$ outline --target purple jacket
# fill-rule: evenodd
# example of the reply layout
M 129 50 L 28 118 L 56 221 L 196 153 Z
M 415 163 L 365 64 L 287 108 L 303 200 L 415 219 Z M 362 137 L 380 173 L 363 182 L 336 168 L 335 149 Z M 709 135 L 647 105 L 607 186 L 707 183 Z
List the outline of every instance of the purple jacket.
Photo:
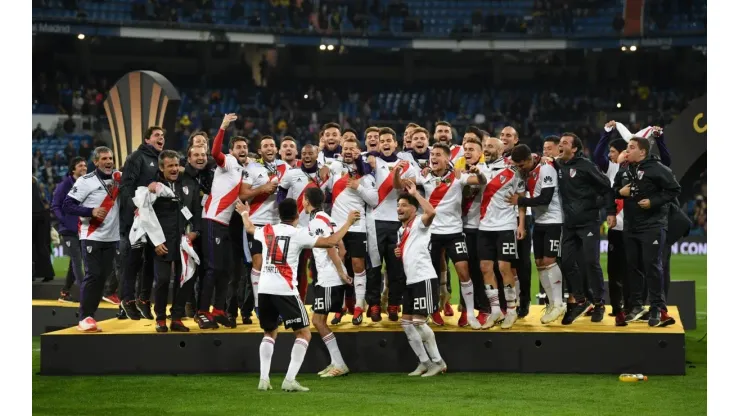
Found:
M 55 216 L 59 220 L 58 232 L 62 235 L 73 235 L 78 233 L 78 217 L 73 215 L 68 215 L 64 213 L 62 208 L 64 200 L 74 184 L 75 180 L 73 176 L 67 175 L 56 187 L 52 200 L 51 209 Z

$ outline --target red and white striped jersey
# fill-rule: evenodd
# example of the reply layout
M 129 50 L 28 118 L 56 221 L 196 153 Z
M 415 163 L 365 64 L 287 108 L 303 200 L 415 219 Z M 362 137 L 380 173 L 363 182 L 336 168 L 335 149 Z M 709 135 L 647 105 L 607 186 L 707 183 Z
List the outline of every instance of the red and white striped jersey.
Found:
M 393 168 L 402 160 L 400 159 L 394 162 L 388 162 L 376 157 L 375 160 L 375 182 L 378 195 L 378 203 L 373 210 L 373 215 L 376 221 L 394 221 L 398 222 L 397 206 L 398 190 L 393 187 Z M 418 174 L 415 167 L 407 164 L 400 174 L 401 179 L 415 179 Z
M 332 197 L 332 217 L 341 223 L 347 222 L 350 210 L 358 210 L 360 213 L 360 219 L 351 226 L 349 232 L 366 233 L 366 215 L 365 204 L 375 208 L 378 202 L 378 192 L 375 187 L 375 180 L 371 174 L 367 174 L 361 177 L 358 189 L 353 189 L 348 186 L 348 181 L 350 177 L 355 178 L 358 176 L 353 166 L 349 166 L 342 162 L 338 161 L 334 161 L 330 166 L 330 174 L 327 185 L 328 189 L 331 193 Z
M 114 242 L 119 241 L 119 206 L 117 198 L 119 191 L 118 182 L 111 179 L 102 179 L 94 171 L 77 179 L 67 196 L 77 200 L 83 208 L 105 208 L 108 212 L 103 221 L 90 217 L 79 217 L 78 224 L 78 234 L 80 240 L 88 240 L 104 242 Z M 120 173 L 114 170 L 113 177 L 120 177 Z
M 514 166 L 513 161 L 512 161 L 510 156 L 505 156 L 504 158 L 504 162 L 505 162 L 507 166 Z M 538 164 L 539 164 L 540 160 L 540 156 L 536 153 L 532 153 L 533 163 Z M 527 207 L 526 211 L 526 215 L 530 216 L 532 215 L 532 211 L 531 207 Z M 528 197 L 532 197 L 532 196 L 529 192 L 525 186 L 525 196 Z M 517 214 L 518 216 L 518 211 Z
M 276 225 L 267 224 L 263 227 L 256 227 L 254 235 L 254 239 L 262 243 L 263 262 L 259 284 L 259 293 L 285 296 L 298 295 L 297 280 L 297 272 L 301 250 L 313 248 L 318 237 L 310 234 L 307 228 L 298 228 L 281 223 Z
M 623 231 L 624 223 L 624 214 L 623 210 L 624 204 L 624 199 L 615 199 L 617 211 L 616 220 L 616 225 L 613 229 L 616 231 Z M 613 186 L 616 175 L 620 168 L 620 164 L 609 161 L 609 166 L 606 174 L 610 181 Z
M 328 287 L 341 286 L 343 283 L 334 264 L 328 255 L 327 249 L 323 248 L 313 248 L 312 251 L 317 273 L 317 284 L 324 288 Z M 313 212 L 308 228 L 309 232 L 317 237 L 328 237 L 332 234 L 339 228 L 329 215 L 322 211 Z M 342 264 L 344 274 L 346 270 Z
M 463 187 L 462 210 L 463 229 L 469 229 L 476 230 L 479 228 L 481 203 L 483 191 L 481 186 L 477 185 L 471 185 L 467 184 Z M 478 163 L 477 167 L 482 170 L 486 169 L 485 163 Z
M 450 234 L 462 233 L 463 228 L 462 215 L 462 208 L 461 204 L 463 187 L 467 182 L 469 174 L 463 173 L 459 179 L 456 178 L 454 171 L 449 170 L 444 176 L 439 177 L 430 172 L 426 177 L 417 176 L 417 184 L 424 186 L 425 194 L 431 205 L 435 208 L 436 214 L 430 227 L 432 234 L 441 234 L 445 235 Z
M 211 192 L 206 200 L 203 210 L 202 218 L 209 219 L 218 222 L 224 225 L 228 225 L 235 208 L 235 203 L 239 196 L 241 184 L 246 181 L 246 170 L 232 154 L 226 154 L 224 157 L 224 165 L 215 168 Z
M 430 240 L 432 232 L 430 232 L 431 227 L 425 226 L 420 216 L 416 216 L 408 223 L 407 227 L 401 227 L 398 231 L 398 245 L 401 252 L 401 260 L 406 279 L 406 285 L 417 283 L 426 280 L 437 279 L 437 274 L 434 269 L 429 248 Z M 427 302 L 432 303 L 431 298 Z
M 308 214 L 304 213 L 304 193 L 307 188 L 312 187 L 321 189 L 326 193 L 326 182 L 322 182 L 318 174 L 318 170 L 312 173 L 309 173 L 300 168 L 294 168 L 287 171 L 283 176 L 280 182 L 279 186 L 287 191 L 287 197 L 296 200 L 299 214 L 299 226 L 303 227 L 307 227 L 310 219 Z
M 538 164 L 530 173 L 527 180 L 527 190 L 531 197 L 538 197 L 544 188 L 553 188 L 554 192 L 551 202 L 547 205 L 543 205 L 532 207 L 535 218 L 535 223 L 542 224 L 563 224 L 563 215 L 559 192 L 557 172 L 551 162 L 544 165 Z
M 485 231 L 505 231 L 516 230 L 518 225 L 517 220 L 518 213 L 517 206 L 509 204 L 506 200 L 511 194 L 524 192 L 524 182 L 520 177 L 519 173 L 514 170 L 516 168 L 508 167 L 502 161 L 489 166 L 482 171 L 488 180 L 483 192 L 481 204 L 480 222 L 479 229 Z
M 454 165 L 459 159 L 464 157 L 464 153 L 463 146 L 455 144 L 453 144 L 450 148 L 450 162 Z
M 287 164 L 280 160 L 276 160 L 273 164 L 266 162 L 263 164 L 257 162 L 253 162 L 246 166 L 247 175 L 245 183 L 249 184 L 253 188 L 257 188 L 266 184 L 271 181 L 277 183 L 281 180 L 288 168 Z M 276 201 L 277 197 L 277 191 L 272 194 L 260 194 L 256 196 L 249 201 L 249 206 L 250 210 L 249 214 L 251 221 L 255 224 L 263 225 L 268 224 L 275 224 L 279 222 L 278 210 Z

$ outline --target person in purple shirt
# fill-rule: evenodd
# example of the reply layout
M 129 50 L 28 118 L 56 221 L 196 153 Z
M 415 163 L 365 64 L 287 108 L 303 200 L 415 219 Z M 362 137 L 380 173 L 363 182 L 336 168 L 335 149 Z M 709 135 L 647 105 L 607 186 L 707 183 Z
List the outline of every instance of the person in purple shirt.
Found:
M 87 173 L 87 165 L 85 160 L 81 157 L 73 157 L 70 162 L 68 174 L 56 188 L 53 196 L 51 209 L 58 221 L 58 231 L 66 247 L 66 251 L 70 257 L 70 261 L 65 283 L 62 289 L 58 300 L 61 302 L 73 302 L 70 292 L 72 285 L 76 282 L 79 288 L 83 277 L 83 267 L 78 234 L 78 217 L 73 215 L 67 215 L 62 208 L 63 202 L 76 180 Z

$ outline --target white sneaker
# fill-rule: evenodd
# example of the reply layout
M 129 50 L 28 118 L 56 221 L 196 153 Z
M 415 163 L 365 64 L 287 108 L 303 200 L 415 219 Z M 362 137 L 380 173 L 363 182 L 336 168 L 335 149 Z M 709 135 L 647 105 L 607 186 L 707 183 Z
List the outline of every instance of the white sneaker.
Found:
M 503 315 L 499 308 L 496 312 L 491 311 L 493 313 L 489 314 L 485 322 L 481 327 L 481 329 L 488 329 L 494 326 L 498 321 L 502 319 Z
M 282 384 L 282 390 L 288 392 L 307 392 L 310 390 L 307 388 L 302 386 L 295 380 L 287 381 L 289 380 L 284 380 Z
M 258 386 L 258 390 L 263 391 L 272 390 L 272 387 L 269 380 L 264 379 L 260 379 Z
M 322 376 L 327 373 L 334 368 L 333 364 L 329 364 L 326 368 L 321 371 L 317 373 L 317 375 Z
M 469 324 L 471 328 L 475 330 L 480 329 L 481 329 L 481 325 L 480 323 L 474 315 L 467 315 L 468 324 Z
M 422 363 L 421 362 L 413 372 L 408 374 L 408 376 L 418 376 L 422 375 L 428 371 L 428 369 L 426 365 Z
M 342 367 L 332 366 L 332 367 L 329 371 L 320 376 L 321 378 L 325 378 L 338 377 L 343 376 L 349 374 L 350 371 L 346 365 L 340 366 Z
M 518 319 L 516 308 L 509 308 L 505 317 L 501 325 L 502 330 L 503 329 L 510 329 Z
M 442 367 L 443 362 L 439 363 L 436 363 L 432 362 L 432 363 L 428 365 L 428 369 L 426 373 L 422 374 L 421 377 L 429 377 L 434 376 L 438 374 L 443 373 L 446 366 Z
M 566 310 L 566 304 L 561 304 L 563 305 L 557 306 L 549 307 L 551 305 L 548 305 L 549 311 L 547 311 L 541 318 L 541 324 L 547 324 L 556 321 Z
M 98 329 L 96 321 L 91 317 L 88 317 L 78 323 L 77 329 L 82 332 L 99 332 L 100 330 Z

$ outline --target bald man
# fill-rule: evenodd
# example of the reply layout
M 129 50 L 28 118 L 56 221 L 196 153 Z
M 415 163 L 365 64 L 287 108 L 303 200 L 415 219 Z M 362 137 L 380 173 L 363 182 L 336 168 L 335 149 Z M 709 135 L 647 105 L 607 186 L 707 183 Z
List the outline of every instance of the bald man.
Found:
M 532 241 L 531 237 L 533 224 L 531 209 L 528 207 L 526 211 L 525 225 L 526 235 L 522 240 L 517 240 L 518 259 L 516 263 L 516 268 L 520 290 L 520 303 L 517 311 L 519 318 L 527 317 L 529 311 L 531 296 L 531 253 Z M 511 164 L 511 151 L 519 142 L 518 132 L 510 125 L 501 130 L 499 138 L 503 145 L 503 156 L 507 164 Z M 526 196 L 531 198 L 531 195 Z

